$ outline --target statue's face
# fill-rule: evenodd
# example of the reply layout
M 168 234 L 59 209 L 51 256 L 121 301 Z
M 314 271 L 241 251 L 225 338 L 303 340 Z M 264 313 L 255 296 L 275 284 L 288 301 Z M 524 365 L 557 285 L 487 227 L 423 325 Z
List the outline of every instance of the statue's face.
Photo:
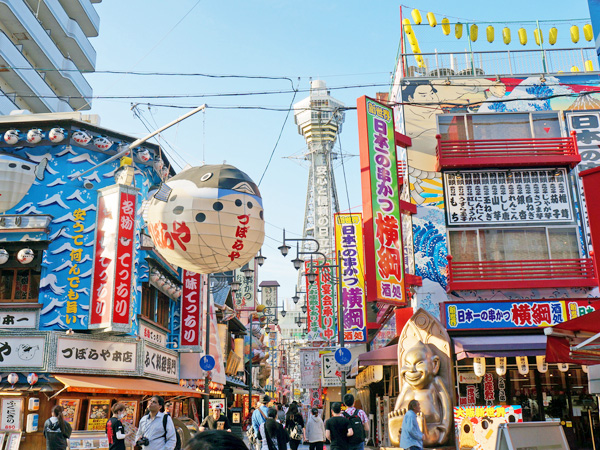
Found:
M 418 346 L 409 350 L 406 354 L 404 364 L 401 369 L 401 377 L 412 386 L 417 389 L 422 389 L 430 383 L 434 376 L 436 371 L 435 362 L 435 358 L 431 351 L 422 346 Z

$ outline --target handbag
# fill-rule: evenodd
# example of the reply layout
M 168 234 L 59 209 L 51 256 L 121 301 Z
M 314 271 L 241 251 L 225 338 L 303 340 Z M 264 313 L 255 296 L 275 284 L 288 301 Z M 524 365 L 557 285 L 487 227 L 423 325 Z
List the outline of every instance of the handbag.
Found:
M 299 424 L 295 424 L 295 426 L 290 431 L 290 439 L 295 440 L 302 440 L 303 438 L 303 429 L 301 425 Z
M 262 440 L 260 433 L 256 433 L 252 424 L 252 418 L 250 418 L 250 423 L 248 429 L 246 433 L 248 439 L 250 443 L 255 447 L 256 443 Z M 258 409 L 261 414 L 265 420 L 265 422 L 267 418 L 264 413 L 260 407 Z

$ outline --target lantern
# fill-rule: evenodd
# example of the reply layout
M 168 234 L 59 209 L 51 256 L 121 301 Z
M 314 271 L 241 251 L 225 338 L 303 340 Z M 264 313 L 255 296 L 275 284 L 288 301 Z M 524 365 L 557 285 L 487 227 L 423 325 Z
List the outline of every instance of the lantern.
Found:
M 573 25 L 572 27 L 571 25 L 570 31 L 571 39 L 573 43 L 578 43 L 579 39 L 579 29 L 577 25 Z
M 84 131 L 78 130 L 73 133 L 71 137 L 73 141 L 77 143 L 82 145 L 86 145 L 92 140 L 92 136 L 91 136 L 87 133 Z
M 494 27 L 490 25 L 486 28 L 486 34 L 488 42 L 491 43 L 494 41 Z
M 7 144 L 12 145 L 16 144 L 19 140 L 20 137 L 19 130 L 12 129 L 7 131 L 6 131 L 4 135 L 4 139 Z
M 0 249 L 0 265 L 1 265 L 5 264 L 8 260 L 9 258 L 9 254 L 5 249 L 1 248 Z
M 557 366 L 559 371 L 564 373 L 568 371 L 569 369 L 569 364 L 567 363 L 558 363 Z
M 165 286 L 167 282 L 167 278 L 163 275 L 161 274 L 157 282 L 157 285 L 161 288 Z
M 55 143 L 59 143 L 65 139 L 66 133 L 65 129 L 59 127 L 55 127 L 50 130 L 48 134 L 48 138 L 51 142 Z
M 29 374 L 27 378 L 27 382 L 32 386 L 36 384 L 38 380 L 38 375 L 35 373 L 29 373 Z
M 476 24 L 472 24 L 470 28 L 470 33 L 469 33 L 471 41 L 474 42 L 476 42 L 478 37 L 478 27 Z
M 593 31 L 592 26 L 591 24 L 587 24 L 583 26 L 584 37 L 588 42 L 593 40 Z
M 100 137 L 96 137 L 93 141 L 93 145 L 100 150 L 105 151 L 109 149 L 114 144 L 111 140 L 104 136 L 98 136 Z
M 517 355 L 516 360 L 518 371 L 521 375 L 526 375 L 529 373 L 529 369 L 528 360 L 526 356 L 518 356 Z
M 486 362 L 484 357 L 474 357 L 473 359 L 473 363 L 474 373 L 479 377 L 481 377 L 485 375 L 486 371 Z
M 404 18 L 402 24 L 403 22 L 403 27 L 404 31 L 407 35 L 413 33 L 410 20 L 408 18 Z
M 463 24 L 461 23 L 456 23 L 455 26 L 455 35 L 457 39 L 461 39 L 463 32 Z
M 28 143 L 32 144 L 36 144 L 40 142 L 41 141 L 43 137 L 43 133 L 41 129 L 37 128 L 33 128 L 28 131 L 26 138 Z
M 538 28 L 537 27 L 534 31 L 534 37 L 536 44 L 536 45 L 541 46 L 541 45 L 543 42 L 543 35 L 540 29 Z
M 553 27 L 549 30 L 549 41 L 550 45 L 555 45 L 557 40 L 557 32 L 558 32 L 557 28 Z
M 17 259 L 20 263 L 25 265 L 31 263 L 35 257 L 35 254 L 32 249 L 26 248 L 20 250 L 17 254 Z
M 527 33 L 525 29 L 524 28 L 520 28 L 518 31 L 519 40 L 522 45 L 526 45 L 527 43 Z
M 537 355 L 536 358 L 536 362 L 537 368 L 540 373 L 546 373 L 548 369 L 548 364 L 547 364 L 545 355 Z
M 496 357 L 495 360 L 496 372 L 499 376 L 503 376 L 506 374 L 507 368 L 507 358 L 505 357 Z
M 169 176 L 170 172 L 168 167 L 167 166 L 163 166 L 160 174 L 162 178 L 167 178 Z
M 10 373 L 7 378 L 8 383 L 11 384 L 12 388 L 18 382 L 19 378 L 18 374 L 16 373 Z
M 150 278 L 151 281 L 155 283 L 160 279 L 160 272 L 156 269 L 153 268 L 151 271 Z
M 218 273 L 242 267 L 256 255 L 261 247 L 264 239 L 264 222 L 262 200 L 257 186 L 245 173 L 230 165 L 205 165 L 187 169 L 172 177 L 163 186 L 162 190 L 170 190 L 161 197 L 157 193 L 150 201 L 148 212 L 148 227 L 156 248 L 167 261 L 183 269 L 198 273 Z
M 419 10 L 417 9 L 413 9 L 411 13 L 414 23 L 418 25 L 422 23 L 422 18 Z
M 433 12 L 428 12 L 426 16 L 429 24 L 432 27 L 436 27 L 437 23 L 437 21 Z
M 511 40 L 511 33 L 510 28 L 506 27 L 504 28 L 503 29 L 503 41 L 506 45 L 510 44 Z
M 163 165 L 163 161 L 159 159 L 157 159 L 153 164 L 153 166 L 156 172 L 160 175 L 162 169 L 164 164 Z
M 146 149 L 142 149 L 144 150 L 140 150 L 137 154 L 138 158 L 143 162 L 148 162 L 151 158 L 150 152 Z
M 449 19 L 445 18 L 443 18 L 441 24 L 442 30 L 444 35 L 449 35 L 451 31 Z

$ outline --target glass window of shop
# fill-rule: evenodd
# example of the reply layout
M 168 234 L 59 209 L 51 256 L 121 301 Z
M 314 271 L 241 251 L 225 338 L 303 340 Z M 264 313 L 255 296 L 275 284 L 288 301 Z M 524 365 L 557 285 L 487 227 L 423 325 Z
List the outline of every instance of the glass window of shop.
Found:
M 9 269 L 0 270 L 0 302 L 37 302 L 38 298 L 40 281 L 40 271 L 33 269 Z
M 141 315 L 147 319 L 167 329 L 169 325 L 169 314 L 170 298 L 148 283 L 142 283 L 142 296 Z

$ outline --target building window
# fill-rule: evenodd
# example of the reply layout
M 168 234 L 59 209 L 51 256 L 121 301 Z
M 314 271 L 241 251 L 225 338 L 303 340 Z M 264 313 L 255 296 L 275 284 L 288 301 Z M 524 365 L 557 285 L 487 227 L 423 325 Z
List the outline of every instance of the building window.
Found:
M 165 328 L 169 328 L 169 320 L 170 298 L 158 290 L 158 289 L 146 282 L 142 286 L 142 296 L 141 315 L 148 320 L 157 324 Z
M 169 328 L 169 313 L 170 299 L 166 295 L 161 292 L 157 292 L 157 316 L 155 322 L 165 328 Z
M 7 302 L 38 302 L 39 289 L 41 274 L 39 270 L 31 269 L 4 269 L 0 270 L 0 300 Z
M 524 227 L 522 228 L 495 228 L 460 230 L 449 230 L 449 241 L 450 253 L 455 261 L 498 261 L 580 259 L 578 241 L 577 227 Z
M 142 292 L 141 315 L 144 317 L 154 322 L 156 307 L 156 289 L 152 286 L 150 286 L 147 282 L 142 284 Z

